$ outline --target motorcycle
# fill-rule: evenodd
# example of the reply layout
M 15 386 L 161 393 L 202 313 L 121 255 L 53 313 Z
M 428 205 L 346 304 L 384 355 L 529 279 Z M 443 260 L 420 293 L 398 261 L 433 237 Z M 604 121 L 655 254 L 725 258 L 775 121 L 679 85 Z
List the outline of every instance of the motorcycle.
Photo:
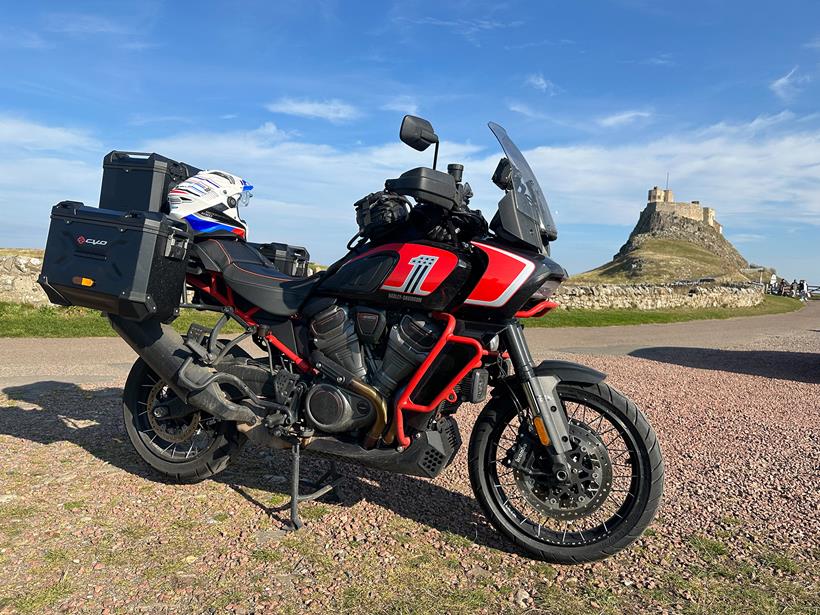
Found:
M 557 306 L 549 298 L 567 276 L 565 270 L 550 258 L 549 245 L 558 235 L 544 195 L 526 159 L 501 126 L 488 124 L 505 153 L 491 179 L 504 193 L 490 223 L 468 205 L 473 190 L 462 180 L 463 166 L 451 163 L 446 173 L 436 169 L 440 142 L 429 121 L 406 115 L 399 139 L 420 152 L 435 144 L 434 166 L 411 169 L 355 205 L 361 232 L 348 244 L 348 254 L 325 271 L 304 278 L 286 275 L 240 234 L 199 236 L 161 213 L 132 214 L 98 224 L 94 233 L 53 240 L 71 246 L 73 258 L 59 261 L 108 268 L 97 275 L 111 276 L 112 251 L 130 233 L 125 217 L 151 227 L 164 243 L 151 252 L 147 292 L 115 292 L 103 302 L 98 279 L 75 275 L 59 284 L 51 232 L 41 282 L 54 302 L 102 307 L 115 330 L 138 354 L 122 393 L 125 428 L 135 451 L 155 470 L 176 481 L 198 481 L 221 473 L 246 441 L 292 451 L 291 529 L 302 527 L 297 503 L 324 495 L 338 483 L 335 464 L 318 491 L 300 495 L 299 462 L 303 453 L 400 474 L 436 478 L 453 460 L 462 443 L 456 416 L 461 403 L 486 403 L 473 427 L 468 447 L 469 477 L 476 498 L 491 524 L 532 557 L 555 563 L 579 563 L 603 559 L 632 543 L 653 520 L 662 494 L 664 469 L 658 439 L 646 418 L 633 402 L 604 382 L 605 373 L 560 359 L 534 363 L 520 320 L 543 315 Z M 221 314 L 213 328 L 193 325 L 184 337 L 169 325 L 181 307 Z M 238 323 L 243 331 L 232 339 L 222 334 L 229 320 Z M 252 340 L 265 354 L 255 358 L 239 344 Z M 88 209 L 73 203 L 69 213 L 76 216 Z M 172 261 L 183 278 L 168 274 Z

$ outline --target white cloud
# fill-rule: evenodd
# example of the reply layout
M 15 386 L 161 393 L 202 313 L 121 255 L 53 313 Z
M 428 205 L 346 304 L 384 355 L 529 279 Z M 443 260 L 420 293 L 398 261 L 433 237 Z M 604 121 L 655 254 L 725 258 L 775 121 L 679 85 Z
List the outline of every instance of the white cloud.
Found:
M 652 117 L 652 113 L 644 110 L 631 110 L 622 112 L 602 117 L 597 120 L 597 124 L 603 127 L 608 128 L 618 127 L 630 124 L 641 119 L 647 119 Z
M 52 44 L 39 34 L 33 31 L 17 29 L 5 29 L 0 32 L 0 46 L 7 47 L 27 49 L 47 49 L 52 47 Z
M 544 78 L 541 73 L 529 75 L 525 80 L 525 84 L 551 96 L 558 94 L 562 90 L 550 80 Z
M 645 203 L 646 189 L 671 174 L 671 186 L 680 200 L 697 200 L 715 208 L 728 236 L 748 240 L 768 225 L 820 226 L 820 201 L 816 193 L 820 161 L 820 122 L 786 112 L 773 116 L 763 116 L 744 123 L 725 123 L 627 143 L 541 146 L 525 152 L 552 206 L 559 225 L 596 223 L 632 226 Z M 352 203 L 365 194 L 382 188 L 385 178 L 395 177 L 408 168 L 431 164 L 430 152 L 419 153 L 392 139 L 384 146 L 338 148 L 319 143 L 307 143 L 269 122 L 251 130 L 184 131 L 169 137 L 118 146 L 143 151 L 152 151 L 205 168 L 222 168 L 247 178 L 257 188 L 248 214 L 252 239 L 289 242 L 307 246 L 317 261 L 328 263 L 344 254 L 344 244 L 356 229 Z M 0 229 L 0 245 L 41 245 L 47 228 L 49 207 L 61 199 L 76 199 L 95 204 L 99 189 L 101 156 L 109 149 L 84 131 L 0 117 L 0 211 L 18 211 L 11 227 Z M 458 162 L 465 164 L 465 176 L 477 194 L 472 204 L 482 208 L 487 216 L 493 215 L 500 192 L 489 181 L 501 153 L 498 149 L 445 141 L 441 147 L 441 163 Z M 601 263 L 584 261 L 577 246 L 558 240 L 557 251 L 590 267 Z
M 99 15 L 75 13 L 52 13 L 46 17 L 46 30 L 51 32 L 78 35 L 101 34 L 122 34 L 128 32 L 129 28 L 120 21 L 115 21 Z
M 61 127 L 49 126 L 14 117 L 0 116 L 0 143 L 5 148 L 19 148 L 23 150 L 38 151 L 68 151 L 87 150 L 98 147 L 98 143 L 85 131 Z
M 324 119 L 333 122 L 342 122 L 352 120 L 361 116 L 361 112 L 357 108 L 338 99 L 334 99 L 321 101 L 315 100 L 287 98 L 287 96 L 265 106 L 271 112 L 304 117 Z
M 795 65 L 789 72 L 770 83 L 769 88 L 775 95 L 785 102 L 792 100 L 798 94 L 803 90 L 801 86 L 812 80 L 808 75 L 803 75 L 799 73 L 799 67 Z
M 820 50 L 820 36 L 819 36 L 803 45 L 806 48 L 812 49 L 816 49 Z
M 388 100 L 381 108 L 382 110 L 391 111 L 407 114 L 417 115 L 419 111 L 419 106 L 417 101 L 414 97 L 406 95 L 401 95 Z
M 508 102 L 508 109 L 513 112 L 519 114 L 529 119 L 533 119 L 546 120 L 548 116 L 534 109 L 530 106 L 524 103 L 514 101 Z

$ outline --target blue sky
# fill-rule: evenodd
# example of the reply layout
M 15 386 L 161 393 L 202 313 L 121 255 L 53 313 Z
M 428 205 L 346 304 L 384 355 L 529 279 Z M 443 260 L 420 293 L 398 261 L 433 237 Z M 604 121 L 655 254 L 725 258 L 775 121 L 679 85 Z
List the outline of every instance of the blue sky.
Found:
M 102 156 L 112 149 L 153 151 L 200 166 L 225 169 L 247 178 L 257 189 L 247 214 L 253 239 L 283 241 L 307 246 L 316 261 L 328 263 L 341 256 L 356 227 L 351 203 L 409 167 L 429 164 L 429 158 L 398 143 L 398 127 L 404 112 L 416 112 L 431 120 L 442 138 L 441 162 L 461 162 L 477 196 L 474 201 L 489 216 L 500 193 L 488 181 L 500 153 L 485 122 L 501 122 L 527 155 L 550 201 L 560 232 L 552 254 L 573 273 L 607 261 L 626 239 L 652 185 L 669 181 L 679 200 L 697 200 L 716 208 L 727 235 L 751 261 L 774 266 L 784 275 L 820 282 L 820 10 L 818 2 L 620 0 L 608 2 L 270 2 L 15 2 L 0 0 L 0 205 L 8 220 L 0 229 L 0 246 L 39 246 L 44 242 L 50 205 L 67 198 L 97 204 Z

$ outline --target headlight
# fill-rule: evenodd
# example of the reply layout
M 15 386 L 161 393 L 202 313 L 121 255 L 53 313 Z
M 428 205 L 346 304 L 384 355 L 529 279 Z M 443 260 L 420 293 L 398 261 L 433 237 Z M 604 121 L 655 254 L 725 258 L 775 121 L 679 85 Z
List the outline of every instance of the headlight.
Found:
M 556 290 L 560 285 L 562 281 L 549 280 L 541 286 L 532 296 L 532 298 L 540 300 L 545 300 L 549 298 Z

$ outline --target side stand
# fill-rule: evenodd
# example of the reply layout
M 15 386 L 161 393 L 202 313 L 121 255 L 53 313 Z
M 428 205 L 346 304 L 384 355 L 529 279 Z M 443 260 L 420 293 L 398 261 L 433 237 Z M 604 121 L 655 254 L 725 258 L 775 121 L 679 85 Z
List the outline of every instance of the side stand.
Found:
M 313 485 L 317 488 L 311 493 L 300 495 L 300 445 L 298 441 L 291 447 L 292 461 L 291 490 L 290 511 L 291 520 L 290 531 L 295 531 L 304 526 L 299 515 L 298 506 L 299 502 L 314 500 L 326 495 L 339 485 L 343 478 L 337 471 L 335 462 L 331 461 L 329 470 Z

